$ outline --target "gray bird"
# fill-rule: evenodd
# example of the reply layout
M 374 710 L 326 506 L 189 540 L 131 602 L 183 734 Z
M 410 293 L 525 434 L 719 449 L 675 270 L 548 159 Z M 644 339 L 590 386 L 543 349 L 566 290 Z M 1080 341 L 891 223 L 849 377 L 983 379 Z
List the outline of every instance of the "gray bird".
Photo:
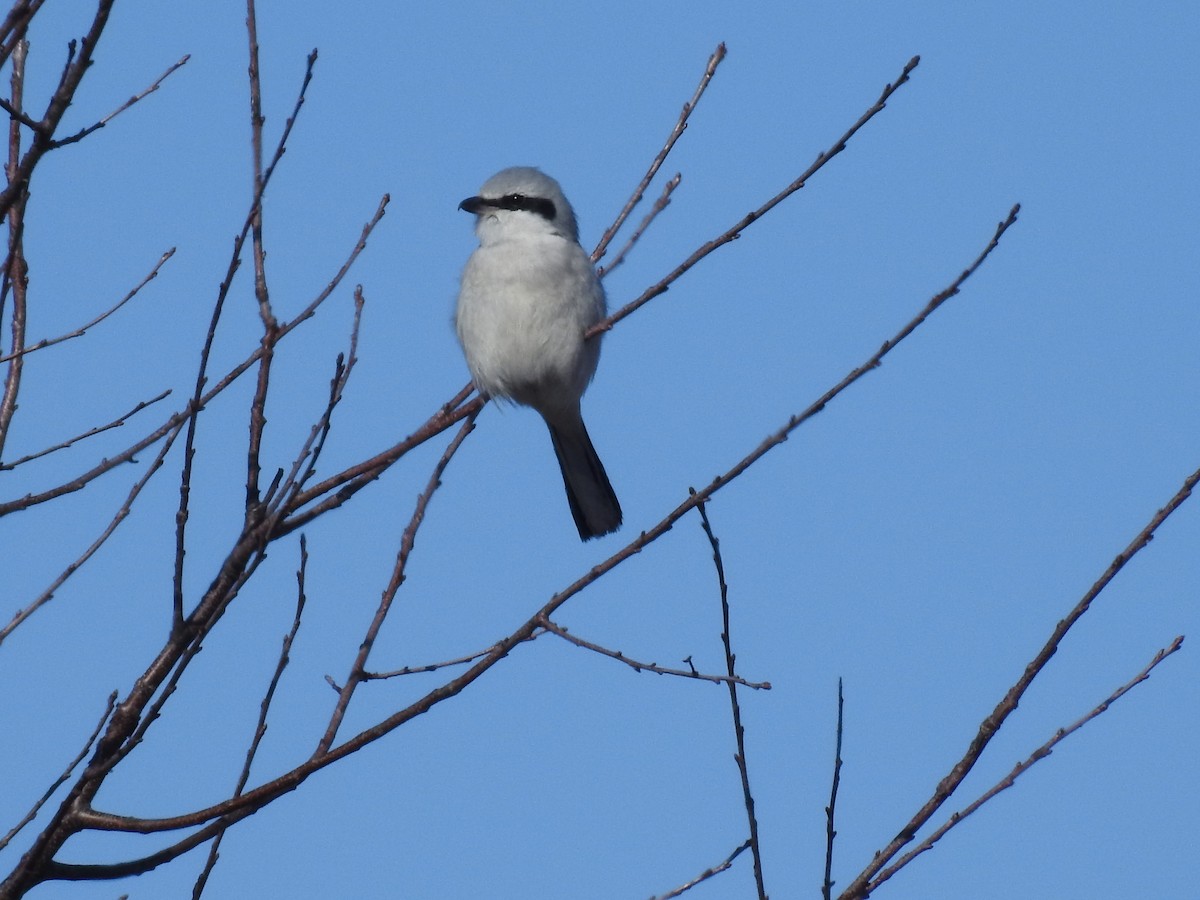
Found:
M 588 255 L 579 244 L 575 215 L 558 182 L 533 167 L 513 167 L 500 171 L 485 182 L 478 195 L 462 201 L 459 208 L 476 215 L 475 231 L 480 243 L 463 270 L 454 323 L 475 386 L 483 396 L 533 407 L 546 421 L 561 470 L 570 508 L 582 541 L 615 531 L 623 521 L 620 505 L 583 422 L 579 402 L 595 372 L 599 356 L 599 335 L 585 342 L 584 332 L 606 315 L 606 297 Z

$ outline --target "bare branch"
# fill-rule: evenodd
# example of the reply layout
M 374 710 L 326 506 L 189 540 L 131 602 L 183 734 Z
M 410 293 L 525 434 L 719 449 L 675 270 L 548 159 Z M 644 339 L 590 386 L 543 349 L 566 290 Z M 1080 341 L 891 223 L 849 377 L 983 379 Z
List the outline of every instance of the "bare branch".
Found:
M 588 336 L 593 336 L 607 330 L 651 300 L 667 291 L 670 285 L 701 260 L 718 248 L 738 238 L 745 229 L 792 194 L 803 188 L 808 181 L 833 158 L 844 151 L 849 140 L 876 115 L 884 109 L 891 96 L 909 80 L 909 76 L 919 63 L 919 57 L 914 56 L 904 67 L 898 81 L 886 85 L 877 101 L 827 150 L 819 154 L 815 162 L 787 187 L 755 210 L 747 214 L 725 232 L 701 246 L 660 281 L 646 290 L 643 294 L 589 329 Z
M 191 476 L 199 414 L 203 407 L 202 397 L 207 378 L 208 364 L 216 332 L 235 273 L 240 266 L 241 252 L 248 235 L 258 222 L 263 196 L 272 173 L 284 153 L 287 140 L 304 101 L 305 94 L 310 83 L 317 56 L 315 49 L 308 58 L 305 72 L 292 115 L 286 123 L 267 171 L 260 177 L 256 171 L 254 195 L 242 229 L 236 238 L 225 278 L 219 288 L 202 351 L 189 413 L 180 483 L 180 503 L 176 518 L 176 545 L 173 598 L 173 622 L 176 629 L 181 628 L 184 620 L 183 582 L 186 526 L 189 513 Z M 260 344 L 258 359 L 268 356 L 272 343 Z
M 53 145 L 53 137 L 85 74 L 92 62 L 92 56 L 106 25 L 115 0 L 98 0 L 97 9 L 87 35 L 78 43 L 78 56 L 75 55 L 76 43 L 71 41 L 68 58 L 55 91 L 33 136 L 30 146 L 10 175 L 8 186 L 0 194 L 0 215 L 7 215 L 10 209 L 27 193 L 29 181 L 36 166 Z
M 0 516 L 32 507 L 86 487 L 90 482 L 125 463 L 134 461 L 136 454 L 161 439 L 177 425 L 190 417 L 194 400 L 182 410 L 174 414 L 152 432 L 119 454 L 105 459 L 92 468 L 67 482 L 37 494 L 28 494 L 14 501 L 0 502 Z M 390 198 L 384 195 L 372 219 L 364 228 L 361 236 L 344 264 L 331 281 L 302 312 L 289 322 L 280 326 L 281 337 L 312 317 L 318 308 L 332 293 L 340 283 L 361 251 L 365 248 L 368 237 L 382 217 Z M 262 350 L 261 344 L 241 362 L 228 371 L 215 385 L 207 390 L 200 399 L 199 405 L 203 407 L 223 392 L 251 367 L 260 357 Z M 439 419 L 440 413 L 431 420 L 442 426 L 426 428 L 413 446 L 427 440 L 449 426 Z M 469 410 L 461 408 L 453 413 L 449 424 L 459 421 Z M 274 533 L 275 538 L 288 533 L 303 522 Z
M 835 756 L 829 805 L 826 808 L 826 852 L 824 881 L 822 887 L 822 897 L 826 900 L 831 900 L 834 881 L 832 877 L 832 867 L 834 844 L 837 833 L 835 829 L 835 810 L 840 781 L 840 775 L 843 762 L 841 755 L 843 735 L 843 725 L 844 701 L 841 677 L 838 681 L 838 694 Z
M 50 148 L 52 149 L 77 142 L 94 132 L 104 127 L 119 115 L 153 92 L 157 91 L 163 82 L 172 74 L 188 62 L 191 54 L 186 54 L 172 65 L 147 88 L 127 100 L 119 107 L 97 122 L 68 137 L 50 142 Z M 38 128 L 38 123 L 26 122 L 31 127 Z
M 597 271 L 598 277 L 603 278 L 623 263 L 628 254 L 656 217 L 669 205 L 671 196 L 680 183 L 682 175 L 677 172 L 664 186 L 662 193 L 624 246 L 617 254 L 609 265 L 605 267 L 599 267 Z
M 463 665 L 473 662 L 487 655 L 495 650 L 495 644 L 485 649 L 450 660 L 415 666 L 410 666 L 392 671 L 377 673 L 364 670 L 362 674 L 362 680 L 381 680 L 408 675 L 433 672 L 444 668 Z M 341 688 L 330 676 L 326 676 L 326 681 L 332 686 L 334 690 L 340 693 Z M 532 641 L 545 632 L 541 631 L 531 634 L 527 640 Z
M 11 463 L 0 463 L 0 471 L 6 471 L 14 469 L 23 464 L 46 456 L 52 453 L 68 448 L 76 443 L 96 435 L 115 428 L 123 427 L 128 420 L 142 410 L 164 399 L 172 392 L 168 389 L 153 397 L 148 400 L 139 402 L 136 406 L 109 423 L 95 427 L 81 434 L 55 445 L 16 460 Z
M 415 537 L 433 495 L 441 483 L 441 478 L 454 455 L 474 426 L 475 414 L 466 419 L 436 465 L 423 492 L 419 496 L 410 520 L 402 535 L 401 544 L 389 583 L 384 592 L 374 617 L 369 626 L 325 732 L 313 756 L 322 757 L 327 754 L 335 739 L 356 688 L 364 679 L 364 671 L 367 660 L 400 586 L 404 582 L 407 562 L 415 544 Z
M 259 513 L 261 444 L 266 422 L 265 410 L 274 351 L 279 335 L 278 324 L 272 312 L 265 269 L 266 255 L 263 240 L 263 209 L 260 201 L 253 210 L 251 236 L 255 294 L 263 327 L 262 348 L 255 391 L 250 407 L 250 432 L 247 453 L 247 470 L 245 512 L 248 521 Z M 249 49 L 249 64 L 248 68 L 253 181 L 255 195 L 261 199 L 263 188 L 263 124 L 256 10 L 254 0 L 247 0 L 247 29 Z
M 18 627 L 40 608 L 51 600 L 64 583 L 90 559 L 110 537 L 130 513 L 133 504 L 145 486 L 162 465 L 178 433 L 180 425 L 170 433 L 156 457 L 143 475 L 130 490 L 124 502 L 97 539 L 74 561 L 64 570 L 46 590 L 27 606 L 15 613 L 9 623 L 0 629 L 0 645 Z
M 27 494 L 13 501 L 0 502 L 0 516 L 24 510 L 59 497 L 82 489 L 92 481 L 123 464 L 135 462 L 138 453 L 162 439 L 188 418 L 189 405 L 185 410 L 174 414 L 152 432 L 118 454 L 104 459 L 87 471 L 66 482 L 37 494 Z
M 328 478 L 310 488 L 299 492 L 289 506 L 298 510 L 307 504 L 317 501 L 314 506 L 297 512 L 282 522 L 275 535 L 282 536 L 302 527 L 325 513 L 342 505 L 359 491 L 378 478 L 393 464 L 413 449 L 441 433 L 454 424 L 479 413 L 485 403 L 479 396 L 461 406 L 457 406 L 473 387 L 469 384 L 453 399 L 445 404 L 413 433 L 388 449 L 370 458 Z
M 131 300 L 151 281 L 156 278 L 160 269 L 176 253 L 176 248 L 172 247 L 162 255 L 149 274 L 117 303 L 88 322 L 72 331 L 53 338 L 45 338 L 22 348 L 19 352 L 0 356 L 0 363 L 6 362 L 18 355 L 26 355 L 85 335 L 88 330 L 111 316 Z
M 1129 681 L 1116 690 L 1088 713 L 1073 723 L 1057 731 L 1054 736 L 1039 747 L 1026 759 L 1018 764 L 999 782 L 964 809 L 955 813 L 941 826 L 920 844 L 911 850 L 873 879 L 863 896 L 874 892 L 881 885 L 918 856 L 930 849 L 952 828 L 976 811 L 994 797 L 1014 784 L 1017 778 L 1039 761 L 1049 756 L 1057 744 L 1101 714 L 1134 687 L 1147 679 L 1154 668 L 1182 647 L 1184 636 L 1177 636 L 1167 648 L 1159 651 L 1146 667 Z
M 291 649 L 299 629 L 306 601 L 305 582 L 308 557 L 306 537 L 301 534 L 300 543 L 300 563 L 297 573 L 297 602 L 292 626 L 283 639 L 281 649 L 274 672 L 260 705 L 260 711 L 254 734 L 247 752 L 244 763 L 235 788 L 234 796 L 240 796 L 248 782 L 251 768 L 261 742 L 267 731 L 267 720 L 271 704 L 283 673 L 289 662 Z M 219 848 L 225 833 L 223 828 L 215 836 L 210 847 L 204 868 L 198 877 L 193 889 L 193 900 L 199 900 L 219 857 Z
M 706 90 L 726 52 L 725 44 L 721 42 L 710 57 L 700 81 L 690 101 L 685 103 L 679 117 L 666 142 L 653 161 L 631 196 L 614 221 L 604 233 L 591 255 L 593 263 L 598 262 L 604 255 L 608 246 L 636 206 L 641 202 L 645 191 L 687 126 L 688 119 Z
M 356 285 L 354 293 L 354 314 L 347 356 L 338 356 L 335 368 L 335 374 L 331 381 L 329 399 L 319 420 L 313 425 L 308 438 L 303 445 L 280 489 L 268 492 L 266 499 L 270 516 L 278 522 L 287 509 L 291 509 L 296 495 L 313 476 L 318 462 L 331 428 L 333 412 L 341 400 L 351 374 L 357 362 L 357 350 L 362 314 L 365 303 L 362 286 Z
M 841 896 L 842 900 L 867 897 L 869 883 L 900 850 L 914 839 L 916 833 L 959 786 L 971 770 L 994 735 L 1017 706 L 1029 686 L 1056 652 L 1061 642 L 1074 625 L 1088 610 L 1095 599 L 1130 560 L 1152 540 L 1156 531 L 1181 504 L 1186 501 L 1200 481 L 1200 468 L 1187 477 L 1179 490 L 1117 557 L 1068 614 L 1058 623 L 1044 646 L 1024 669 L 1021 676 L 983 722 L 964 755 L 938 785 L 930 798 L 887 846 L 879 852 Z
M 690 881 L 664 894 L 651 898 L 651 900 L 671 900 L 681 895 L 695 886 L 730 868 L 734 860 L 743 852 L 750 847 L 750 841 L 747 840 L 733 851 L 722 863 L 706 870 Z
M 737 694 L 737 685 L 731 680 L 727 685 L 730 697 L 731 712 L 737 750 L 735 757 L 740 776 L 749 829 L 749 842 L 752 853 L 755 881 L 759 900 L 767 900 L 758 835 L 758 825 L 755 813 L 755 803 L 751 790 L 745 753 L 744 731 Z M 719 542 L 712 529 L 705 504 L 701 502 L 697 506 L 702 528 L 711 546 L 720 595 L 723 626 L 721 636 L 725 653 L 727 672 L 731 679 L 735 676 L 736 657 L 732 649 L 728 590 Z
M 15 119 L 23 125 L 31 129 L 37 129 L 40 127 L 39 123 L 30 118 L 23 110 L 14 107 L 13 103 L 4 98 L 0 97 L 0 109 L 8 113 L 11 118 Z
M 35 819 L 38 813 L 54 794 L 67 780 L 78 765 L 87 755 L 115 707 L 118 692 L 114 692 L 109 695 L 105 709 L 97 724 L 81 750 L 26 814 L 0 841 L 0 850 L 4 849 L 23 828 Z
M 634 660 L 621 652 L 609 649 L 572 634 L 566 628 L 555 623 L 547 618 L 540 623 L 545 630 L 558 636 L 575 645 L 619 661 L 639 672 L 644 671 L 722 684 L 731 681 L 751 689 L 771 690 L 771 682 L 750 682 L 736 675 L 715 675 L 701 673 L 693 669 L 686 670 L 664 667 L 654 663 L 647 663 Z
M 18 43 L 23 40 L 30 22 L 44 3 L 44 0 L 16 0 L 0 26 L 0 66 L 6 63 L 14 52 Z
M 0 309 L 3 305 L 2 298 L 12 291 L 12 308 L 10 325 L 11 337 L 8 370 L 0 397 L 0 456 L 1 458 L 13 417 L 16 413 L 23 369 L 22 353 L 25 346 L 28 308 L 27 303 L 28 269 L 23 250 L 24 217 L 28 195 L 27 189 L 21 189 L 7 210 L 8 230 L 7 253 L 3 267 L 0 291 Z M 19 110 L 23 104 L 24 76 L 28 43 L 23 40 L 17 43 L 12 55 L 11 92 L 13 106 Z M 9 128 L 8 157 L 5 171 L 10 183 L 17 177 L 21 152 L 21 135 L 19 122 L 12 120 Z

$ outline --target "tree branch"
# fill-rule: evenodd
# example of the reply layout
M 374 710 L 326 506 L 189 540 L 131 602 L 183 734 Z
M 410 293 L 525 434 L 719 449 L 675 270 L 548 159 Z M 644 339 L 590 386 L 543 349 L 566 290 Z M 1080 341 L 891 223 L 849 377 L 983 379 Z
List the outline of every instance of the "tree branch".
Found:
M 1022 674 L 989 716 L 984 719 L 965 753 L 938 785 L 930 798 L 884 849 L 876 853 L 872 861 L 840 897 L 844 900 L 867 897 L 869 883 L 903 847 L 913 840 L 917 831 L 924 825 L 965 779 L 994 735 L 1014 710 L 1030 685 L 1057 651 L 1060 644 L 1072 627 L 1088 610 L 1092 603 L 1128 562 L 1151 541 L 1156 531 L 1181 504 L 1186 501 L 1200 480 L 1199 468 L 1184 481 L 1180 489 L 1116 558 L 1064 619 L 1058 622 L 1046 644 L 1023 670 Z

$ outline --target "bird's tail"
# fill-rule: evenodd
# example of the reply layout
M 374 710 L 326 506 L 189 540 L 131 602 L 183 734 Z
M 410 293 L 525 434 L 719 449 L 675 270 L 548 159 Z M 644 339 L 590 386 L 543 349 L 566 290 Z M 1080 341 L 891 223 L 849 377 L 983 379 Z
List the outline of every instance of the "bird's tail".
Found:
M 566 489 L 567 499 L 581 539 L 586 540 L 617 530 L 622 523 L 622 512 L 617 498 L 602 464 L 594 448 L 580 415 L 576 413 L 572 419 L 547 423 Z

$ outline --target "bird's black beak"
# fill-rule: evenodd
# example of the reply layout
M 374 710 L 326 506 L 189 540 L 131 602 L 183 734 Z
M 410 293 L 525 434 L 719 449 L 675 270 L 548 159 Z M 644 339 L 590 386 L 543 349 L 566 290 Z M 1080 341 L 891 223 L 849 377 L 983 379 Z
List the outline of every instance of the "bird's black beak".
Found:
M 481 213 L 483 209 L 489 205 L 482 197 L 476 196 L 463 200 L 459 205 L 459 209 L 475 214 Z

